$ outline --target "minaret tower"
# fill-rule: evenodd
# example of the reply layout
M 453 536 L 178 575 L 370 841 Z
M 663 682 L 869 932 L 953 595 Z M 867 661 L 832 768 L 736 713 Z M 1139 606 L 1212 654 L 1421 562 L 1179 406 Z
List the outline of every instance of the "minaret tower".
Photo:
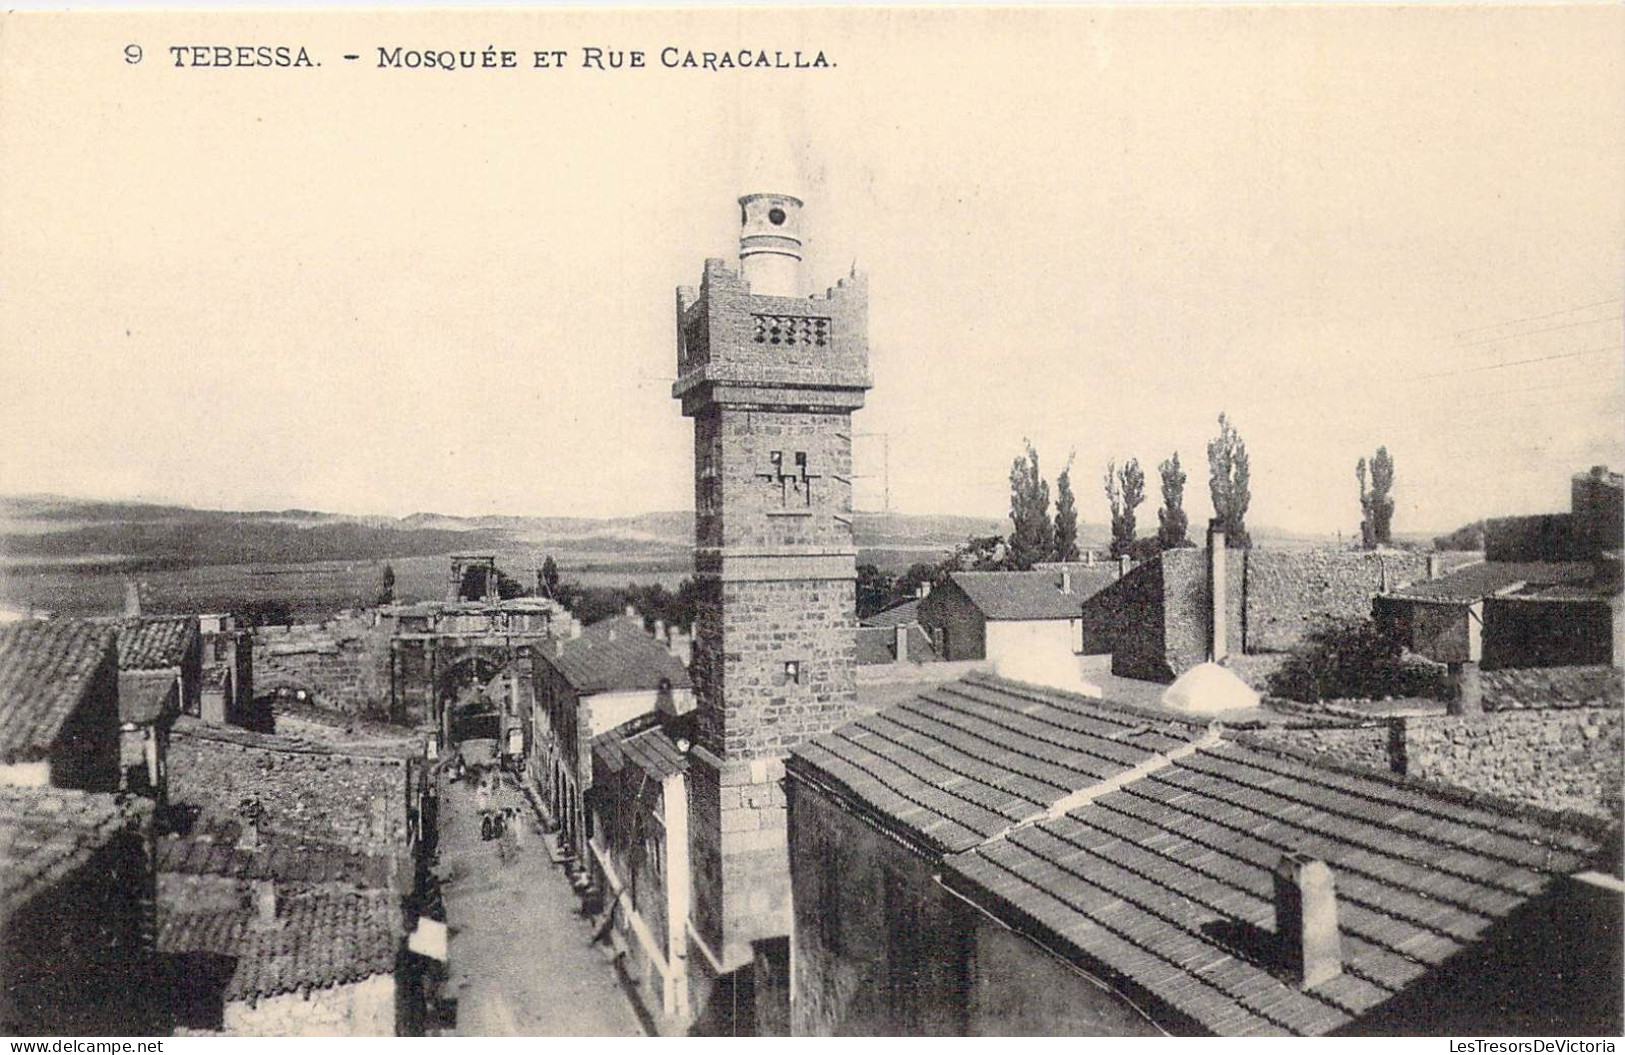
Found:
M 791 921 L 783 758 L 794 745 L 848 721 L 855 709 L 855 549 L 851 518 L 851 417 L 869 389 L 866 282 L 855 273 L 821 295 L 804 294 L 801 199 L 782 193 L 752 193 L 740 198 L 740 269 L 707 259 L 700 287 L 677 289 L 678 377 L 672 392 L 695 425 L 696 575 L 701 591 L 691 670 L 696 689 L 698 729 L 691 767 L 694 912 L 697 928 L 712 957 L 729 973 L 751 962 L 754 942 L 789 935 Z

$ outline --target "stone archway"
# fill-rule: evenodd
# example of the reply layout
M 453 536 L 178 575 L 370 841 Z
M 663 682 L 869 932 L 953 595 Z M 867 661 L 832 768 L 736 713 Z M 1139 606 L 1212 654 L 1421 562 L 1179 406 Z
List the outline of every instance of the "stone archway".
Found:
M 478 649 L 459 657 L 447 657 L 451 660 L 437 672 L 435 690 L 442 711 L 445 731 L 451 743 L 458 744 L 468 740 L 500 739 L 501 713 L 498 704 L 485 695 L 484 686 L 501 671 L 507 657 L 500 654 L 491 655 L 487 649 Z

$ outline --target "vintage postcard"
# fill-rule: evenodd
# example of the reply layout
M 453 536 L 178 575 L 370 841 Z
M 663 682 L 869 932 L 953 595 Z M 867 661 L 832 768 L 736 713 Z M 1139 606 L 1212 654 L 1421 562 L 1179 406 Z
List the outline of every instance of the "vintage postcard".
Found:
M 90 1052 L 94 1038 L 129 1037 L 136 1053 L 255 1037 L 756 1036 L 1423 1037 L 1452 1051 L 1612 1052 L 1622 1032 L 1622 474 L 1625 458 L 1625 14 L 1618 5 L 1100 5 L 6 11 L 0 39 L 0 1032 Z

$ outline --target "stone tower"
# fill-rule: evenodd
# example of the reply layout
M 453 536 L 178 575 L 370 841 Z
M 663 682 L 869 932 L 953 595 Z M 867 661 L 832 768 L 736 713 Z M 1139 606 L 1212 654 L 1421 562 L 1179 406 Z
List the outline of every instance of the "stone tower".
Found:
M 801 200 L 785 194 L 751 194 L 741 198 L 740 268 L 707 259 L 700 287 L 677 289 L 678 378 L 672 392 L 694 423 L 696 530 L 695 570 L 701 593 L 690 672 L 696 687 L 698 725 L 691 766 L 694 917 L 712 957 L 729 973 L 751 962 L 754 942 L 788 935 L 791 921 L 783 758 L 791 747 L 847 721 L 855 710 L 855 550 L 851 519 L 851 419 L 867 389 L 867 285 L 856 273 L 820 295 L 802 295 Z

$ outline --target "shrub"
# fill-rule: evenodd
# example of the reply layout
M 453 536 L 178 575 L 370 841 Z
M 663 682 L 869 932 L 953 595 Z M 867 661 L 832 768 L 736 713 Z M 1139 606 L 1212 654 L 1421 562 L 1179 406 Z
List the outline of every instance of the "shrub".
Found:
M 1369 618 L 1328 620 L 1314 628 L 1269 679 L 1268 686 L 1272 695 L 1308 703 L 1331 699 L 1378 699 L 1388 697 L 1440 697 L 1443 687 L 1440 669 L 1435 665 L 1406 655 L 1398 638 L 1389 630 Z

